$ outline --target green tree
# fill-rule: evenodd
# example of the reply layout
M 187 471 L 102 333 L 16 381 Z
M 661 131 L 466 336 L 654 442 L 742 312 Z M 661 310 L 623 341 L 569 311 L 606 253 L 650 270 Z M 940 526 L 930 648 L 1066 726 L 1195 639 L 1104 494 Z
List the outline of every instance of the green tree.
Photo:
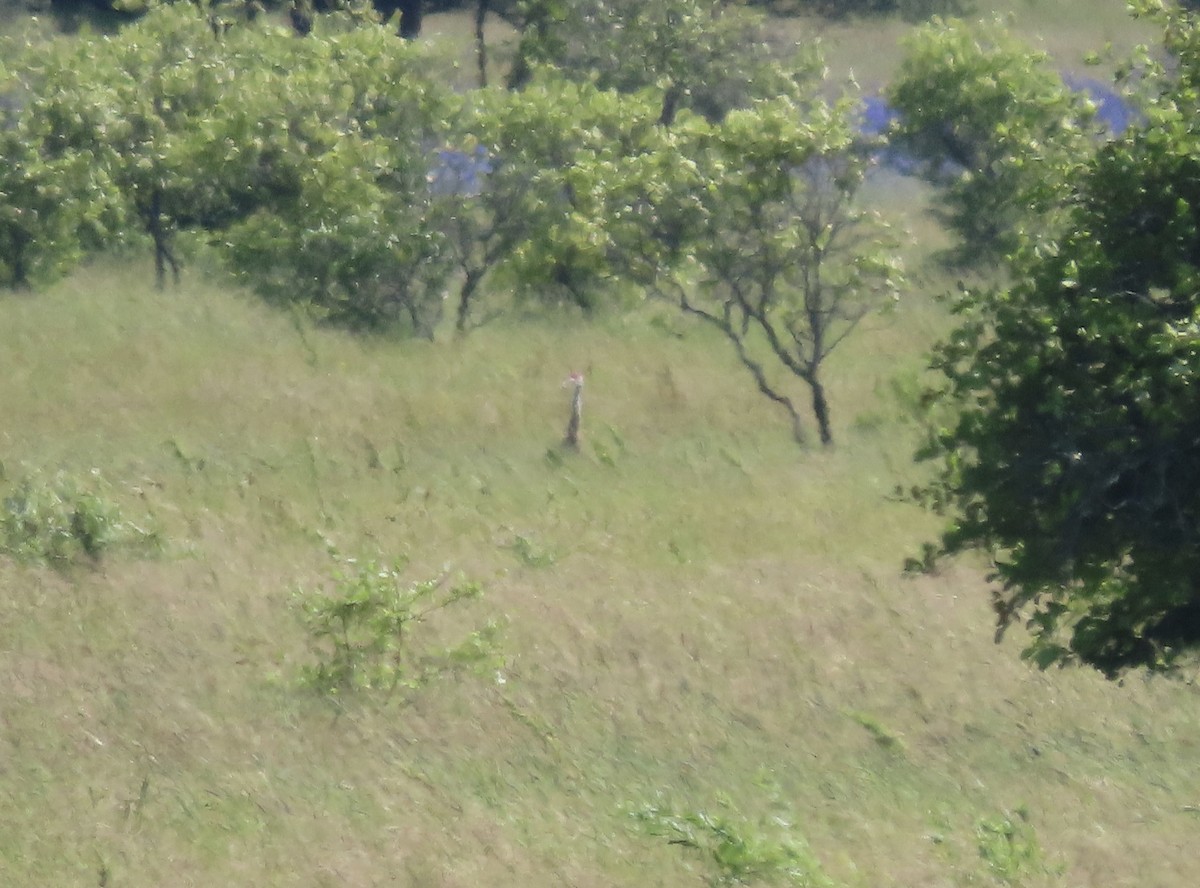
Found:
M 0 283 L 9 287 L 24 288 L 53 279 L 70 270 L 82 256 L 87 246 L 105 239 L 107 208 L 112 186 L 86 152 L 59 152 L 40 135 L 31 114 L 16 117 L 0 117 L 0 155 L 6 160 L 0 168 Z
M 800 410 L 774 377 L 781 372 L 806 384 L 821 443 L 833 443 L 831 412 L 823 372 L 827 359 L 869 313 L 889 303 L 898 293 L 899 269 L 887 231 L 877 218 L 854 201 L 871 157 L 855 131 L 853 106 L 849 101 L 800 103 L 786 96 L 731 113 L 722 123 L 709 126 L 693 120 L 681 144 L 674 145 L 673 161 L 658 169 L 671 182 L 647 215 L 658 253 L 644 257 L 647 269 L 660 268 L 654 287 L 677 303 L 682 311 L 716 328 L 730 343 L 762 393 L 788 412 L 797 442 L 806 440 Z
M 619 234 L 630 188 L 623 162 L 657 126 L 657 98 L 647 94 L 628 96 L 569 80 L 554 68 L 540 68 L 522 91 L 475 91 L 461 125 L 462 143 L 486 161 L 486 172 L 480 171 L 477 188 L 466 188 L 448 202 L 450 242 L 461 271 L 458 299 L 458 327 L 465 330 L 484 281 L 495 274 L 522 299 L 594 309 L 605 294 L 625 281 Z
M 942 190 L 937 214 L 959 238 L 959 247 L 950 258 L 961 263 L 1001 260 L 1030 225 L 1045 226 L 1047 213 L 1062 203 L 1064 178 L 1046 173 L 1090 152 L 1096 144 L 1090 128 L 1094 112 L 1086 97 L 1069 89 L 1044 53 L 1036 53 L 1008 34 L 999 23 L 981 24 L 937 20 L 915 32 L 906 42 L 906 56 L 885 98 L 900 116 L 890 135 L 892 145 L 921 162 L 924 175 Z
M 936 551 L 942 555 L 982 549 L 992 561 L 999 630 L 1023 621 L 1033 635 L 1026 654 L 1041 666 L 1078 660 L 1113 676 L 1134 667 L 1168 671 L 1200 646 L 1200 404 L 1195 394 L 1200 368 L 1200 139 L 1195 122 L 1200 111 L 1200 36 L 1194 16 L 1163 12 L 1169 64 L 1142 69 L 1149 97 L 1142 120 L 1094 154 L 1072 182 L 1065 235 L 1032 238 L 1012 261 L 1012 288 L 964 294 L 959 306 L 963 322 L 935 354 L 934 367 L 945 376 L 949 419 L 922 454 L 938 464 L 938 477 L 920 493 L 950 521 Z
M 429 67 L 421 48 L 395 39 L 383 26 L 365 25 L 343 30 L 326 15 L 307 40 L 278 39 L 259 48 L 269 62 L 258 66 L 240 95 L 245 106 L 254 108 L 252 146 L 272 157 L 277 176 L 295 182 L 295 189 L 280 189 L 245 218 L 230 225 L 220 236 L 231 269 L 269 300 L 306 306 L 323 318 L 361 328 L 383 328 L 406 319 L 419 335 L 431 336 L 441 317 L 443 290 L 453 267 L 438 197 L 430 182 L 436 158 L 433 147 L 443 142 L 456 112 L 454 96 L 425 75 Z
M 74 65 L 90 72 L 89 88 L 81 92 L 61 90 L 55 82 L 46 85 L 70 113 L 73 103 L 95 103 L 105 110 L 90 130 L 78 134 L 81 149 L 89 142 L 97 148 L 99 162 L 106 166 L 133 215 L 153 244 L 157 283 L 163 286 L 168 266 L 177 281 L 181 267 L 174 248 L 175 235 L 189 214 L 203 211 L 204 198 L 199 187 L 213 171 L 199 170 L 189 161 L 192 137 L 198 120 L 211 115 L 231 75 L 206 16 L 190 5 L 157 7 L 113 39 L 81 41 Z
M 557 0 L 534 0 L 523 5 L 522 34 L 512 78 L 518 86 L 528 80 L 534 64 L 551 64 L 574 78 L 594 81 L 599 88 L 631 93 L 652 87 L 661 97 L 661 122 L 670 124 L 680 109 L 689 108 L 717 120 L 732 108 L 747 106 L 753 99 L 778 95 L 793 89 L 789 73 L 774 63 L 767 47 L 767 23 L 761 15 L 738 5 L 689 0 L 578 0 L 567 4 Z
M 218 40 L 205 11 L 190 4 L 159 5 L 111 38 L 82 38 L 47 50 L 32 50 L 21 62 L 20 76 L 32 99 L 21 117 L 26 154 L 32 151 L 81 172 L 63 177 L 64 184 L 87 176 L 92 184 L 85 234 L 110 240 L 131 236 L 125 225 L 131 222 L 152 243 L 159 286 L 165 282 L 168 270 L 177 279 L 181 268 L 174 243 L 179 232 L 190 229 L 216 230 L 251 211 L 262 195 L 287 185 L 277 181 L 275 159 L 257 150 L 243 84 L 246 71 L 259 64 L 263 42 L 281 38 L 268 30 L 246 26 Z M 60 231 L 51 242 L 66 251 L 71 241 Z M 26 201 L 36 200 L 36 193 L 25 189 Z M 36 164 L 23 168 L 35 174 Z
M 101 147 L 80 136 L 97 117 L 85 102 L 69 114 L 40 86 L 48 77 L 54 77 L 62 91 L 81 96 L 87 89 L 88 69 L 74 67 L 75 54 L 66 40 L 46 43 L 36 55 L 9 45 L 15 60 L 10 73 L 0 67 L 0 88 L 10 89 L 0 110 L 0 152 L 5 162 L 0 167 L 0 282 L 13 287 L 25 287 L 48 281 L 69 271 L 87 250 L 98 248 L 118 236 L 123 225 L 119 193 L 106 168 L 96 160 Z

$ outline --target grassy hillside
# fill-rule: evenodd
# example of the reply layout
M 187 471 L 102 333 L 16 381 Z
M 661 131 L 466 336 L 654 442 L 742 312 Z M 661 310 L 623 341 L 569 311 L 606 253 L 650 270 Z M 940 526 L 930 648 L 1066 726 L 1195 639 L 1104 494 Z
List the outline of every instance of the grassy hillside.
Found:
M 105 495 L 164 542 L 156 554 L 121 550 L 59 567 L 0 559 L 0 886 L 580 886 L 701 886 L 714 872 L 701 857 L 648 833 L 631 815 L 649 805 L 746 821 L 749 835 L 802 838 L 836 886 L 1082 886 L 1172 888 L 1193 883 L 1200 812 L 1200 698 L 1189 680 L 1109 683 L 1086 671 L 1034 672 L 1019 660 L 1019 634 L 994 645 L 983 567 L 964 563 L 938 577 L 904 578 L 899 566 L 937 527 L 926 514 L 890 498 L 893 486 L 914 480 L 912 400 L 927 343 L 947 322 L 933 296 L 946 285 L 921 262 L 937 234 L 915 210 L 927 196 L 909 181 L 884 180 L 874 197 L 912 233 L 912 289 L 894 312 L 867 325 L 828 364 L 837 447 L 802 450 L 720 341 L 652 305 L 634 317 L 512 319 L 435 343 L 360 339 L 280 314 L 192 268 L 180 288 L 155 293 L 149 263 L 118 257 L 85 269 L 48 292 L 0 297 L 0 491 L 33 473 L 105 480 Z M 485 598 L 426 627 L 434 645 L 489 617 L 505 621 L 499 669 L 445 678 L 418 692 L 330 705 L 296 683 L 312 655 L 294 606 L 296 590 L 331 587 L 330 541 L 348 556 L 408 557 L 414 580 L 445 573 L 481 581 Z M 582 453 L 559 450 L 569 397 L 561 382 L 574 369 L 587 375 Z
M 1018 639 L 994 647 L 982 578 L 968 566 L 936 579 L 903 579 L 898 563 L 932 529 L 928 518 L 887 496 L 911 472 L 903 392 L 920 364 L 914 348 L 940 321 L 918 297 L 867 332 L 832 366 L 840 443 L 833 451 L 799 450 L 720 345 L 692 326 L 561 319 L 490 327 L 461 343 L 372 342 L 304 326 L 193 275 L 181 290 L 152 293 L 147 266 L 94 266 L 49 293 L 0 301 L 4 462 L 10 482 L 29 469 L 102 472 L 127 513 L 159 528 L 167 545 L 150 560 L 122 554 L 62 570 L 0 561 L 0 762 L 0 884 L 36 885 L 202 885 L 702 885 L 702 862 L 638 830 L 629 812 L 650 803 L 751 817 L 784 810 L 838 885 L 990 885 L 989 861 L 978 852 L 980 823 L 1023 808 L 1042 848 L 1011 864 L 1018 885 L 1184 885 L 1194 858 L 1198 700 L 1190 684 L 1131 681 L 1121 688 L 1082 672 L 1033 673 L 1017 660 Z M 350 554 L 410 555 L 414 579 L 448 568 L 487 585 L 477 614 L 507 619 L 500 674 L 444 680 L 407 699 L 330 708 L 294 685 L 307 651 L 291 596 L 330 577 L 325 538 Z M 587 372 L 584 452 L 551 459 L 567 414 L 561 381 L 572 368 Z

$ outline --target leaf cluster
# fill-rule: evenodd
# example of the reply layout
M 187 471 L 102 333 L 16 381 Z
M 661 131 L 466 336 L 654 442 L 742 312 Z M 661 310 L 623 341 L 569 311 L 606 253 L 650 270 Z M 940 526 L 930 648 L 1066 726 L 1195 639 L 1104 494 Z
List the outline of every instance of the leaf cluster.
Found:
M 781 818 L 756 823 L 736 815 L 717 815 L 704 811 L 680 812 L 654 805 L 648 805 L 632 814 L 635 820 L 645 832 L 698 855 L 710 873 L 706 881 L 713 887 L 758 884 L 796 886 L 800 888 L 832 888 L 833 882 L 827 876 L 807 845 L 790 824 Z
M 63 567 L 80 560 L 94 562 L 113 549 L 132 549 L 151 552 L 160 542 L 158 532 L 143 527 L 128 518 L 113 497 L 108 485 L 95 469 L 88 477 L 81 479 L 60 471 L 51 478 L 35 472 L 27 473 L 13 484 L 0 502 L 0 553 L 21 561 L 47 563 Z
M 1200 486 L 1200 408 L 1195 389 L 1200 375 L 1200 142 L 1194 124 L 1198 106 L 1187 54 L 1180 54 L 1178 73 L 1159 74 L 1160 98 L 1149 107 L 1146 120 L 1092 153 L 1069 182 L 1064 228 L 1028 240 L 1010 259 L 1013 287 L 965 293 L 958 305 L 963 322 L 935 353 L 934 366 L 944 376 L 951 419 L 933 434 L 923 456 L 938 461 L 939 477 L 923 494 L 951 520 L 940 546 L 944 554 L 979 548 L 989 555 L 1000 587 L 994 595 L 999 629 L 1024 621 L 1034 639 L 1026 654 L 1041 666 L 1078 659 L 1112 676 L 1132 667 L 1169 671 L 1200 647 Z M 1194 19 L 1169 16 L 1168 46 L 1196 32 Z
M 518 60 L 513 75 L 518 85 L 526 83 L 535 65 L 552 65 L 573 78 L 593 81 L 598 87 L 628 93 L 651 89 L 659 96 L 661 121 L 670 125 L 680 110 L 688 109 L 716 121 L 732 109 L 748 107 L 755 99 L 790 93 L 798 76 L 804 81 L 817 69 L 815 54 L 792 51 L 789 57 L 776 60 L 768 45 L 769 24 L 761 14 L 737 4 L 712 3 L 701 0 L 578 0 L 569 4 L 552 0 L 536 0 L 524 4 Z
M 959 247 L 948 257 L 961 264 L 997 262 L 1014 249 L 1031 226 L 1043 231 L 1064 199 L 1072 168 L 1098 145 L 1094 108 L 1087 97 L 1069 88 L 1044 53 L 1035 52 L 1010 35 L 1000 22 L 975 24 L 937 19 L 907 37 L 906 53 L 898 73 L 886 91 L 887 102 L 897 115 L 889 134 L 891 149 L 916 162 L 922 174 L 939 187 L 943 197 L 937 213 L 959 239 Z
M 495 666 L 499 625 L 490 621 L 451 645 L 438 648 L 431 644 L 433 617 L 443 610 L 460 608 L 481 597 L 482 589 L 477 583 L 448 583 L 446 576 L 411 583 L 404 578 L 405 563 L 343 557 L 332 552 L 336 564 L 329 589 L 298 591 L 295 600 L 297 611 L 311 643 L 317 662 L 301 667 L 300 684 L 332 698 L 363 691 L 416 690 L 449 671 L 464 669 L 480 670 Z

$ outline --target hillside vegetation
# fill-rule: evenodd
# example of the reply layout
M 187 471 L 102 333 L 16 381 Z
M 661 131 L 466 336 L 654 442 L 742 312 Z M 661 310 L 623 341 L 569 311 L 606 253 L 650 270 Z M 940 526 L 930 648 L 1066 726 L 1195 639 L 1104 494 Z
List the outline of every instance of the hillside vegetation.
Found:
M 684 886 L 720 883 L 721 869 L 648 813 L 702 814 L 730 825 L 748 859 L 791 841 L 809 862 L 785 884 L 855 886 L 1179 886 L 1193 883 L 1200 810 L 1200 702 L 1192 679 L 1112 682 L 1083 669 L 1039 672 L 1020 660 L 1018 632 L 995 645 L 984 564 L 961 563 L 935 576 L 905 577 L 901 564 L 938 530 L 936 521 L 892 492 L 921 478 L 913 462 L 925 348 L 948 322 L 936 295 L 953 284 L 924 259 L 941 235 L 918 211 L 927 195 L 911 181 L 885 178 L 869 193 L 909 230 L 910 289 L 891 312 L 871 318 L 828 364 L 836 447 L 800 449 L 721 340 L 664 308 L 504 317 L 464 337 L 427 341 L 351 335 L 263 305 L 197 260 L 178 286 L 155 291 L 150 261 L 123 254 L 96 261 L 45 291 L 0 298 L 0 485 L 11 509 L 25 479 L 48 492 L 58 476 L 97 495 L 117 529 L 133 526 L 153 539 L 45 560 L 0 556 L 0 885 L 43 886 Z M 447 674 L 414 691 L 324 699 L 299 682 L 315 651 L 298 616 L 298 594 L 335 588 L 331 545 L 346 558 L 408 560 L 408 577 L 479 581 L 484 597 L 415 627 L 412 643 L 432 651 L 489 619 L 502 623 L 494 664 Z M 581 451 L 561 448 L 573 370 L 586 375 Z M 1074 47 L 1079 29 L 1038 7 L 1048 39 Z M 1101 29 L 1113 4 L 1094 2 Z

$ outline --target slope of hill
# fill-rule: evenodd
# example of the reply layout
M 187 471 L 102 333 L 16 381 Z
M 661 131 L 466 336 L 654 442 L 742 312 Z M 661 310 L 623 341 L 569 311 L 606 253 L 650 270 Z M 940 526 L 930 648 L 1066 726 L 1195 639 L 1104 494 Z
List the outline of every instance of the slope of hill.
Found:
M 863 334 L 832 368 L 841 442 L 833 451 L 799 450 L 718 344 L 690 326 L 563 318 L 495 325 L 459 343 L 365 341 L 291 321 L 195 274 L 181 290 L 149 291 L 149 268 L 98 264 L 48 293 L 0 301 L 4 466 L 10 485 L 29 470 L 101 473 L 126 513 L 159 528 L 166 545 L 156 558 L 120 554 L 59 570 L 0 559 L 0 710 L 3 714 L 0 882 L 17 885 L 511 885 L 699 885 L 704 864 L 639 829 L 630 812 L 651 805 L 750 817 L 784 814 L 839 885 L 983 884 L 1007 866 L 1013 884 L 1174 886 L 1187 883 L 1200 783 L 1194 768 L 1198 701 L 1190 684 L 1131 681 L 1121 688 L 1082 672 L 1034 673 L 1017 660 L 1019 639 L 994 647 L 981 573 L 965 566 L 939 578 L 904 579 L 898 565 L 932 528 L 927 516 L 888 498 L 894 484 L 913 475 L 903 393 L 920 365 L 912 347 L 937 323 L 938 309 L 913 302 Z M 294 683 L 309 653 L 292 601 L 296 589 L 329 586 L 328 539 L 349 555 L 409 556 L 414 579 L 447 570 L 485 583 L 476 616 L 506 619 L 498 673 L 442 680 L 408 698 L 324 705 Z M 587 373 L 584 451 L 559 454 L 569 370 Z M 987 841 L 989 826 L 1027 816 L 1033 832 Z

